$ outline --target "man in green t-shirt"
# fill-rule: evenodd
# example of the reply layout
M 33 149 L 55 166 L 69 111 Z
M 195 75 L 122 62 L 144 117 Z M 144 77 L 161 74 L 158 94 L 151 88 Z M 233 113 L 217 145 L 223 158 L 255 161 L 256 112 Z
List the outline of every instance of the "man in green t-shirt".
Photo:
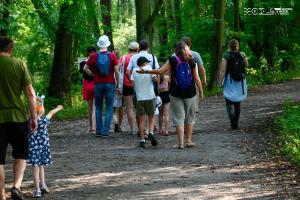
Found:
M 29 125 L 32 130 L 37 129 L 37 120 L 35 108 L 35 91 L 32 86 L 31 79 L 25 63 L 19 59 L 13 58 L 11 56 L 13 48 L 13 40 L 7 37 L 0 37 L 0 116 L 0 200 L 6 199 L 4 187 L 5 183 L 5 174 L 4 167 L 8 144 L 11 144 L 13 150 L 12 155 L 14 159 L 13 168 L 14 179 L 11 191 L 11 197 L 15 200 L 24 199 L 20 188 L 23 179 L 23 175 L 26 167 L 26 162 L 28 155 L 28 143 Z M 21 96 L 23 92 L 27 98 L 30 112 L 30 122 L 28 122 L 28 117 L 25 108 L 21 99 Z

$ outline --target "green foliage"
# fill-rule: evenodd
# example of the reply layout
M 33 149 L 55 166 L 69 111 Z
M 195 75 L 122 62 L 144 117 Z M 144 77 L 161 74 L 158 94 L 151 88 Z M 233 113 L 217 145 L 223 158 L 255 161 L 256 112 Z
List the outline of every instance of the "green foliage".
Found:
M 286 102 L 284 106 L 283 113 L 280 117 L 277 118 L 276 123 L 278 126 L 280 130 L 281 150 L 282 154 L 286 156 L 287 157 L 300 168 L 300 102 L 293 106 L 290 102 Z

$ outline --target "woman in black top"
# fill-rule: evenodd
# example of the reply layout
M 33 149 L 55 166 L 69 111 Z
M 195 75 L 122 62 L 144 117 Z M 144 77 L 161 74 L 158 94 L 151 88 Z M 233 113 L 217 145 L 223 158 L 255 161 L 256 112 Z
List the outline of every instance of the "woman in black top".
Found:
M 191 147 L 195 145 L 192 142 L 192 134 L 194 121 L 195 117 L 196 95 L 196 90 L 195 83 L 196 83 L 199 93 L 201 100 L 203 97 L 203 92 L 201 82 L 198 73 L 197 65 L 191 55 L 188 47 L 185 43 L 180 41 L 175 44 L 175 56 L 171 56 L 167 62 L 159 69 L 152 70 L 150 71 L 142 69 L 136 72 L 140 73 L 161 74 L 170 70 L 171 78 L 170 86 L 171 108 L 174 115 L 174 121 L 178 138 L 179 143 L 178 148 L 182 149 L 185 147 Z M 186 71 L 181 69 L 178 64 L 183 62 L 186 67 Z M 190 72 L 189 75 L 182 75 L 183 72 Z M 192 83 L 187 83 L 185 79 L 190 79 Z M 186 135 L 186 140 L 184 144 L 184 132 Z M 179 82 L 181 81 L 185 83 L 181 85 Z M 182 80 L 178 79 L 183 76 Z

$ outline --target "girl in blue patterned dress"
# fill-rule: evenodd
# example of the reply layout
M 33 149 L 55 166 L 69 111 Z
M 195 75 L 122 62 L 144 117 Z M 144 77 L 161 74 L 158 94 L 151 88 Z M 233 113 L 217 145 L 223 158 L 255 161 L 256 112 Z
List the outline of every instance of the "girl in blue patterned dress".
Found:
M 46 116 L 43 116 L 44 112 L 43 102 L 44 96 L 41 97 L 37 97 L 37 101 L 36 110 L 38 118 L 38 127 L 36 132 L 31 132 L 29 139 L 29 156 L 28 163 L 33 166 L 33 174 L 34 182 L 36 189 L 33 193 L 33 197 L 36 198 L 42 197 L 42 195 L 48 193 L 48 189 L 45 180 L 45 173 L 44 166 L 52 164 L 49 139 L 47 127 L 50 122 L 51 117 L 56 113 L 64 107 L 60 105 L 54 109 L 49 112 Z

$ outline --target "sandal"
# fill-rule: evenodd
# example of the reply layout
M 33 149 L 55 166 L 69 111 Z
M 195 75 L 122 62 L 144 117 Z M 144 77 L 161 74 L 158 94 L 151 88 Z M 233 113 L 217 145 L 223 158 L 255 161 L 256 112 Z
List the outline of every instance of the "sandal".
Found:
M 194 147 L 195 145 L 195 144 L 191 142 L 187 142 L 185 146 L 188 148 Z
M 41 191 L 34 191 L 33 194 L 33 198 L 41 198 L 42 196 L 42 195 Z
M 184 145 L 183 144 L 179 144 L 178 147 L 178 149 L 184 149 Z

